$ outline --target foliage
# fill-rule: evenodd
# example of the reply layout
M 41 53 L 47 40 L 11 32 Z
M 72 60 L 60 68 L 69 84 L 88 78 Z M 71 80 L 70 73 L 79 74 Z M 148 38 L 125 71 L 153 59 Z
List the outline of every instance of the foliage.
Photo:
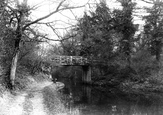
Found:
M 102 56 L 107 59 L 107 58 L 111 57 L 113 49 L 113 41 L 114 31 L 110 31 L 113 29 L 111 29 L 112 23 L 109 23 L 112 21 L 110 11 L 110 9 L 108 9 L 105 3 L 99 3 L 101 4 L 97 4 L 97 8 L 96 8 L 95 12 L 89 12 L 89 14 L 85 12 L 83 18 L 79 19 L 77 26 L 77 27 L 71 30 L 69 35 L 64 36 L 66 37 L 70 37 L 70 39 L 64 41 L 61 45 L 65 47 L 62 48 L 64 48 L 63 50 L 68 53 L 69 52 L 75 52 L 73 53 L 75 55 L 86 56 L 92 58 L 99 58 Z M 71 53 L 69 54 L 71 55 L 73 54 Z M 67 45 L 70 44 L 72 45 Z
M 58 12 L 60 12 L 69 9 L 79 8 L 77 5 L 77 7 L 66 5 L 67 6 L 64 5 L 65 1 L 60 1 L 56 7 L 53 11 L 46 15 L 41 17 L 34 20 L 29 19 L 32 9 L 27 3 L 27 0 L 23 0 L 20 4 L 18 0 L 14 1 L 11 1 L 3 0 L 1 1 L 0 2 L 0 24 L 2 28 L 0 32 L 0 44 L 2 44 L 2 50 L 4 51 L 0 51 L 1 55 L 3 55 L 5 60 L 1 60 L 3 64 L 9 66 L 6 68 L 8 68 L 6 72 L 8 81 L 10 82 L 6 83 L 10 86 L 10 89 L 13 89 L 15 85 L 14 86 L 16 72 L 18 63 L 23 57 L 29 53 L 33 46 L 34 48 L 36 44 L 40 44 L 38 42 L 44 42 L 48 39 L 49 40 L 46 36 L 46 35 L 41 34 L 37 31 L 32 28 L 35 28 L 30 26 L 36 24 L 41 21 L 49 17 Z M 37 42 L 38 43 L 34 43 L 36 40 Z M 44 23 L 47 24 L 48 26 L 48 23 Z M 1 53 L 3 52 L 4 54 Z
M 136 74 L 137 75 L 133 76 L 133 79 L 137 81 L 137 80 L 140 81 L 144 81 L 149 78 L 152 74 L 153 72 L 157 70 L 157 64 L 154 58 L 150 53 L 148 50 L 142 50 L 138 52 L 137 52 L 132 59 L 132 63 L 131 66 L 134 70 Z
M 119 42 L 120 46 L 119 47 L 120 52 L 125 54 L 125 56 L 128 62 L 130 61 L 130 56 L 131 56 L 133 40 L 133 36 L 135 33 L 136 29 L 134 24 L 133 23 L 133 18 L 132 14 L 134 9 L 135 3 L 130 0 L 124 0 L 120 1 L 120 2 L 122 6 L 122 10 L 114 10 L 114 12 L 115 18 L 114 16 L 115 22 L 116 30 L 122 34 L 122 38 Z
M 0 34 L 1 53 L 1 65 L 3 69 L 3 75 L 2 75 L 5 80 L 6 81 L 2 80 L 3 82 L 8 84 L 9 80 L 8 75 L 9 77 L 11 66 L 11 62 L 14 55 L 15 49 L 15 47 L 17 43 L 17 33 L 15 29 L 19 20 L 17 16 L 18 15 L 22 13 L 21 11 L 22 7 L 24 12 L 28 12 L 26 11 L 29 10 L 26 6 L 17 6 L 19 10 L 17 12 L 13 9 L 11 8 L 7 8 L 9 7 L 9 3 L 6 0 L 5 4 L 4 9 L 0 11 L 4 11 L 2 12 L 2 16 L 0 19 L 0 24 L 2 28 Z M 27 31 L 23 33 L 23 38 L 20 44 L 19 45 L 20 49 L 20 53 L 19 60 L 21 61 L 27 55 L 30 55 L 33 50 L 39 42 L 38 42 L 40 39 L 38 35 L 36 34 L 36 30 L 30 29 L 27 30 Z M 31 36 L 35 36 L 31 38 L 28 37 Z M 27 10 L 25 11 L 24 11 L 24 7 Z M 20 61 L 19 66 L 21 65 L 21 62 Z M 28 16 L 27 14 L 24 15 Z M 21 82 L 20 78 L 18 81 L 20 80 Z M 22 72 L 21 74 L 23 74 Z
M 162 21 L 163 23 L 162 12 L 163 10 L 162 1 L 155 1 L 158 2 L 154 4 L 152 8 L 146 8 L 146 10 L 149 14 L 150 15 L 144 16 L 145 23 L 144 30 L 146 37 L 147 35 L 148 43 L 148 47 L 152 54 L 155 55 L 157 60 L 159 61 L 160 59 L 161 50 L 162 46 L 162 30 L 163 32 L 162 28 L 163 24 Z
M 19 53 L 18 64 L 18 68 L 25 67 L 33 74 L 41 72 L 42 63 L 49 66 L 46 58 L 51 55 L 61 55 L 82 56 L 86 57 L 91 60 L 93 68 L 92 72 L 94 81 L 99 81 L 106 82 L 106 84 L 112 83 L 118 85 L 127 80 L 132 81 L 140 82 L 144 82 L 148 80 L 154 81 L 154 78 L 160 78 L 161 75 L 160 70 L 162 67 L 159 62 L 161 60 L 162 40 L 162 8 L 162 1 L 157 1 L 156 0 L 157 4 L 153 4 L 152 8 L 146 8 L 148 15 L 144 17 L 145 23 L 144 30 L 137 37 L 135 34 L 136 30 L 136 26 L 133 22 L 133 17 L 134 9 L 136 4 L 131 0 L 117 0 L 121 5 L 121 9 L 111 9 L 108 7 L 106 2 L 102 1 L 92 8 L 93 10 L 88 11 L 84 13 L 83 17 L 79 18 L 76 25 L 71 29 L 66 34 L 60 41 L 59 46 L 55 46 L 48 51 L 50 52 L 45 52 L 41 50 L 40 44 L 48 40 L 47 36 L 39 32 L 30 25 L 36 24 L 40 21 L 47 18 L 52 15 L 60 11 L 64 10 L 65 7 L 61 5 L 64 1 L 59 4 L 57 9 L 53 12 L 41 18 L 37 19 L 33 21 L 29 19 L 31 8 L 26 4 L 19 4 L 11 6 L 12 3 L 9 4 L 5 1 L 0 1 L 0 17 L 0 25 L 2 29 L 0 31 L 0 49 L 1 65 L 6 68 L 6 73 L 10 74 L 11 66 L 15 55 Z M 72 77 L 74 75 L 81 75 L 81 67 L 63 67 L 57 73 L 53 72 L 54 76 L 58 76 L 56 74 L 60 76 Z M 155 74 L 158 72 L 160 74 Z
M 43 96 L 44 100 L 43 104 L 44 103 L 46 107 L 46 109 L 47 107 L 50 115 L 55 114 L 61 114 L 67 112 L 64 110 L 66 110 L 64 106 L 61 102 L 61 98 L 60 100 L 58 93 L 54 87 L 57 87 L 55 86 L 51 87 L 45 87 L 43 91 Z
M 96 5 L 95 11 L 93 11 L 85 12 L 83 17 L 79 19 L 77 24 L 75 28 L 74 28 L 68 33 L 66 35 L 63 42 L 61 42 L 61 46 L 63 47 L 63 55 L 74 55 L 85 56 L 91 60 L 93 65 L 95 60 L 98 62 L 95 62 L 96 67 L 94 67 L 93 72 L 95 78 L 95 80 L 97 76 L 106 76 L 110 79 L 109 75 L 112 73 L 112 74 L 117 71 L 123 71 L 123 69 L 129 65 L 128 62 L 130 62 L 130 57 L 132 52 L 134 40 L 134 34 L 136 30 L 135 26 L 133 23 L 132 18 L 133 20 L 132 13 L 135 5 L 136 4 L 130 1 L 121 1 L 122 7 L 124 7 L 120 10 L 121 9 L 110 10 L 105 1 L 101 1 L 100 3 Z M 124 68 L 119 64 L 123 61 L 126 64 Z M 111 69 L 112 71 L 109 70 Z
M 149 15 L 144 16 L 145 23 L 144 30 L 138 35 L 134 33 L 137 31 L 137 27 L 133 22 L 133 12 L 134 14 L 136 4 L 131 0 L 119 0 L 122 7 L 121 9 L 111 9 L 107 6 L 106 2 L 102 1 L 98 4 L 96 6 L 94 11 L 85 12 L 82 18 L 78 19 L 78 22 L 75 27 L 68 32 L 64 37 L 61 43 L 63 50 L 63 55 L 74 55 L 85 56 L 92 60 L 92 67 L 93 65 L 92 74 L 92 79 L 96 84 L 109 85 L 114 85 L 118 86 L 126 82 L 143 83 L 147 82 L 152 83 L 152 81 L 159 83 L 157 79 L 160 79 L 160 74 L 155 73 L 160 73 L 160 69 L 163 67 L 157 61 L 161 59 L 162 37 L 162 4 L 154 4 L 152 8 L 148 8 L 147 11 Z M 67 70 L 66 73 L 61 72 L 63 77 L 67 75 Z M 69 73 L 74 72 L 70 69 L 67 69 Z

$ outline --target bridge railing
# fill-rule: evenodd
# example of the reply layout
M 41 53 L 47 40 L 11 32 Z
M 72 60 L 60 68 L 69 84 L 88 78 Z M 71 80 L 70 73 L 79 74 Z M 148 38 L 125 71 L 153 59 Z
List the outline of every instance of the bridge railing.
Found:
M 72 65 L 76 66 L 79 65 L 80 66 L 89 65 L 89 60 L 87 58 L 80 56 L 52 56 L 48 58 L 48 59 L 52 65 L 57 65 L 55 66 L 60 65 L 67 66 L 65 65 L 74 66 Z

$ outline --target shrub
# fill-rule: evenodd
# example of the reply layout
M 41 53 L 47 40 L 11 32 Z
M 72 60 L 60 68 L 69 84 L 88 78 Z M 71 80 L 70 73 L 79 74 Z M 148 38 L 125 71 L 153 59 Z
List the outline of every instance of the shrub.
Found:
M 150 77 L 153 71 L 157 70 L 157 65 L 156 61 L 152 55 L 150 54 L 151 53 L 145 50 L 142 50 L 138 52 L 132 57 L 131 64 L 131 68 L 133 68 L 133 69 L 136 73 L 137 74 L 133 77 L 138 77 L 135 79 L 139 79 L 140 81 L 143 80 L 143 82 L 146 78 Z
M 63 104 L 62 104 L 58 94 L 55 88 L 52 88 L 56 86 L 54 86 L 52 87 L 45 87 L 43 91 L 44 104 L 47 109 L 48 107 L 49 113 L 50 115 L 54 115 L 58 114 L 58 115 L 62 113 L 65 113 L 65 108 Z

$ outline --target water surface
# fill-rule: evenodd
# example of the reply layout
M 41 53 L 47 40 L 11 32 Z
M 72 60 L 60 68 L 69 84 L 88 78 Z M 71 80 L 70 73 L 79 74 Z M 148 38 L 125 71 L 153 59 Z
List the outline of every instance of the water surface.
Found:
M 68 79 L 62 79 L 64 78 L 58 80 L 62 82 L 65 84 L 65 87 L 62 89 L 60 91 L 62 95 L 62 100 L 66 107 L 70 112 L 72 111 L 74 115 L 163 115 L 163 105 L 162 100 L 156 97 L 152 97 L 151 95 L 142 96 L 136 95 L 127 95 L 122 93 L 122 92 L 115 88 L 110 88 L 94 87 L 86 86 Z M 76 111 L 76 113 L 73 112 Z

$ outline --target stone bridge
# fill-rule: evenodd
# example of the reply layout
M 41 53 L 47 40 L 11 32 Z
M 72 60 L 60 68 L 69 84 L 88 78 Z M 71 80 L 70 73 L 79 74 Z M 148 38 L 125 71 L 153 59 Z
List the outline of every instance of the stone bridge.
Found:
M 88 59 L 84 57 L 80 56 L 51 56 L 50 59 L 50 63 L 51 61 L 53 65 L 56 66 L 60 65 L 63 66 L 88 66 L 90 64 Z
M 54 66 L 82 66 L 83 73 L 82 77 L 82 81 L 86 83 L 91 83 L 91 71 L 92 73 L 91 68 L 90 60 L 87 58 L 80 56 L 51 56 L 50 58 L 49 56 L 48 63 L 49 61 L 51 65 Z

